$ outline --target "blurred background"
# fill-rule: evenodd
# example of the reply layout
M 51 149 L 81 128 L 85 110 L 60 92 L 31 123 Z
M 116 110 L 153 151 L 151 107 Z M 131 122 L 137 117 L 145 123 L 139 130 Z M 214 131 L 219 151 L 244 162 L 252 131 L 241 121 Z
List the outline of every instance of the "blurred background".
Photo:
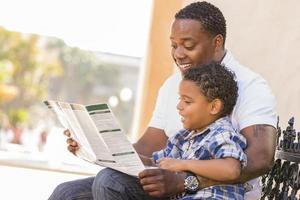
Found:
M 29 0 L 25 1 L 9 0 L 0 0 L 1 5 L 0 18 L 0 186 L 0 199 L 47 199 L 56 185 L 64 181 L 85 177 L 96 173 L 102 168 L 86 163 L 67 152 L 63 130 L 49 110 L 42 104 L 43 100 L 50 99 L 86 104 L 108 102 L 129 138 L 134 142 L 142 133 L 150 119 L 159 87 L 168 76 L 176 70 L 170 56 L 169 28 L 177 10 L 192 2 L 191 0 L 133 0 L 128 1 L 116 0 L 88 0 L 84 1 L 54 0 Z M 300 65 L 298 61 L 300 41 L 299 11 L 300 3 L 296 0 L 281 1 L 277 0 L 255 1 L 209 0 L 221 9 L 227 21 L 227 29 L 226 48 L 233 52 L 237 60 L 263 76 L 269 83 L 277 99 L 277 109 L 281 125 L 285 126 L 289 117 L 296 116 L 296 128 L 299 127 L 300 114 L 299 103 L 300 98 L 299 75 Z

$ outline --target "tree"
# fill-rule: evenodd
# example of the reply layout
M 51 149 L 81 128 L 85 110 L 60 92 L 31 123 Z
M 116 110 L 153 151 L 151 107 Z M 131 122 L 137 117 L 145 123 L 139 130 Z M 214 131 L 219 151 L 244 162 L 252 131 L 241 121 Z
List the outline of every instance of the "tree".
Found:
M 54 78 L 52 82 L 52 86 L 50 88 L 52 94 L 55 94 L 55 98 L 58 98 L 62 100 L 67 101 L 81 103 L 88 103 L 96 99 L 100 100 L 99 99 L 99 94 L 97 98 L 97 92 L 100 86 L 101 90 L 102 101 L 112 94 L 117 92 L 121 86 L 120 87 L 119 79 L 120 73 L 119 66 L 105 65 L 97 58 L 93 52 L 85 51 L 75 47 L 70 47 L 66 45 L 63 41 L 53 38 L 48 40 L 48 42 L 46 46 L 47 52 L 53 52 L 57 55 L 65 73 L 64 76 Z
M 50 56 L 40 49 L 39 36 L 35 35 L 23 35 L 20 33 L 8 31 L 0 27 L 0 46 L 2 47 L 0 51 L 0 63 L 7 68 L 11 68 L 12 69 L 10 73 L 6 71 L 2 72 L 0 70 L 0 81 L 12 84 L 18 88 L 19 92 L 18 97 L 12 101 L 1 105 L 2 109 L 6 114 L 10 113 L 8 116 L 13 126 L 17 126 L 19 122 L 26 120 L 29 117 L 25 117 L 27 112 L 36 104 L 47 97 L 48 86 L 50 77 L 62 74 L 62 69 L 60 63 L 54 59 L 46 59 Z

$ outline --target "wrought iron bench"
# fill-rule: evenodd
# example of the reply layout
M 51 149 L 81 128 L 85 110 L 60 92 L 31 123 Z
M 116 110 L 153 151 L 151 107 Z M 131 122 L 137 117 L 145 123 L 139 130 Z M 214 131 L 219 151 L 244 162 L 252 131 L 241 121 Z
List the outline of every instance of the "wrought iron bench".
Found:
M 291 118 L 286 129 L 282 131 L 277 123 L 277 147 L 275 157 L 275 163 L 270 172 L 262 177 L 262 188 L 263 192 L 262 195 L 261 200 L 269 199 L 284 200 L 300 200 L 300 173 L 299 169 L 300 159 L 300 132 L 296 132 L 294 128 L 294 118 Z

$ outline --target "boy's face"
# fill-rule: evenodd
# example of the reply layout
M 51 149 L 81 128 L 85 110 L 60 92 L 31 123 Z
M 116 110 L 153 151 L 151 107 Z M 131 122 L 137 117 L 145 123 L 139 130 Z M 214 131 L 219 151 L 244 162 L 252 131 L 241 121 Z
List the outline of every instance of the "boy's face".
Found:
M 185 129 L 192 130 L 196 130 L 200 131 L 207 127 L 212 121 L 213 117 L 211 113 L 212 106 L 212 102 L 209 102 L 207 98 L 203 95 L 199 88 L 194 82 L 187 80 L 182 80 L 179 87 L 179 91 L 180 99 L 178 105 L 177 103 L 177 108 L 181 117 L 181 120 Z
M 172 50 L 171 53 L 174 60 L 179 69 L 184 74 L 187 70 L 189 68 L 196 65 L 207 64 L 213 60 L 214 60 L 215 53 L 216 49 L 215 42 L 214 38 L 205 32 L 204 32 L 201 24 L 199 21 L 190 19 L 177 19 L 172 23 L 171 33 L 170 37 Z

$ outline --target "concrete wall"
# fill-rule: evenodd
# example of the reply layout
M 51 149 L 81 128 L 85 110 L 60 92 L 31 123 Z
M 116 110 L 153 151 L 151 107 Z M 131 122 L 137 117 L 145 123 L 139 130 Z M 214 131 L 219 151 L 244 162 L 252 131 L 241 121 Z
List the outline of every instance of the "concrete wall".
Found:
M 152 115 L 153 110 L 155 105 L 155 101 L 160 87 L 166 79 L 173 71 L 173 62 L 171 58 L 170 50 L 170 42 L 169 38 L 171 23 L 173 21 L 175 12 L 181 8 L 182 4 L 182 0 L 153 0 L 152 17 L 150 25 L 149 38 L 148 42 L 147 55 L 146 55 L 143 67 L 141 71 L 139 83 L 139 95 L 138 102 L 136 106 L 136 110 L 134 122 L 133 133 L 133 140 L 135 140 L 141 136 L 144 132 L 145 128 L 147 127 Z
M 244 0 L 240 1 L 232 0 L 206 0 L 219 7 L 223 13 L 227 21 L 227 29 L 226 48 L 232 52 L 237 60 L 244 65 L 263 76 L 269 84 L 277 100 L 277 112 L 280 117 L 280 124 L 282 128 L 286 127 L 288 119 L 293 116 L 296 118 L 295 125 L 298 130 L 300 127 L 300 83 L 300 40 L 300 1 L 296 0 Z M 151 116 L 158 89 L 163 80 L 172 72 L 172 67 L 170 55 L 169 39 L 168 35 L 171 22 L 176 11 L 182 7 L 194 1 L 190 0 L 154 0 L 153 13 L 148 51 L 148 55 L 146 59 L 141 90 L 141 99 L 137 110 L 136 123 L 135 136 L 140 136 L 147 125 Z

